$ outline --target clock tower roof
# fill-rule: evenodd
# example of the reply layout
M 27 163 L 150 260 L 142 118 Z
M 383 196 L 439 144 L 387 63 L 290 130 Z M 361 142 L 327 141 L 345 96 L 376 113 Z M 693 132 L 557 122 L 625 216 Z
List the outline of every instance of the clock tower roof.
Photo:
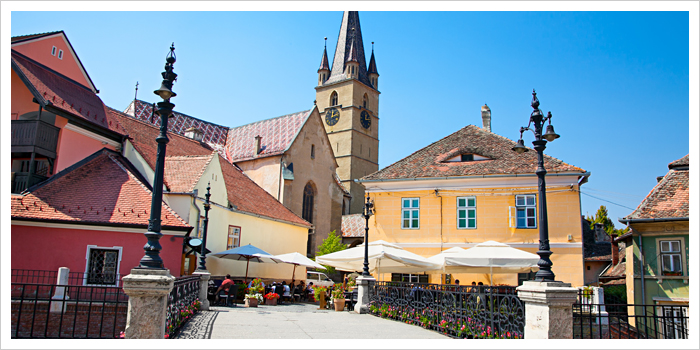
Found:
M 358 11 L 345 11 L 342 20 L 330 76 L 325 84 L 346 80 L 345 71 L 346 62 L 355 61 L 359 64 L 359 69 L 358 80 L 366 85 L 371 86 L 369 81 L 360 24 Z
M 322 59 L 320 67 L 318 70 L 319 73 L 321 70 L 325 70 L 330 71 L 328 58 L 327 54 L 327 50 L 325 45 L 324 43 L 324 47 Z
M 372 51 L 369 65 L 368 70 L 368 74 L 375 74 L 379 75 L 376 65 L 374 53 L 373 48 Z

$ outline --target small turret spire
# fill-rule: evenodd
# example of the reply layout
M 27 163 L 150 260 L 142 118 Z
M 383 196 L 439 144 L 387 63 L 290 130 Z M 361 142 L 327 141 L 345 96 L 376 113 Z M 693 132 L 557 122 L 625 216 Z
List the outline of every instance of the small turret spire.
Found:
M 318 83 L 319 87 L 321 85 L 329 78 L 330 74 L 330 70 L 327 53 L 326 45 L 327 37 L 324 37 L 324 48 L 320 67 L 317 71 L 319 80 Z

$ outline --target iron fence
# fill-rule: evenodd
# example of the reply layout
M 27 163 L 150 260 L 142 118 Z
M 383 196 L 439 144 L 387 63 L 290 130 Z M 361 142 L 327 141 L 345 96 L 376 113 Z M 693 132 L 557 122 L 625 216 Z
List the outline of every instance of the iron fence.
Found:
M 68 278 L 67 285 L 76 286 L 94 286 L 115 287 L 124 285 L 122 283 L 123 276 L 119 274 L 92 273 L 88 272 L 68 272 Z M 58 284 L 58 271 L 15 269 L 11 269 L 11 283 L 42 284 Z
M 464 286 L 392 282 L 376 282 L 370 285 L 370 301 L 369 306 L 371 314 L 417 325 L 459 338 L 523 338 L 525 323 L 525 307 L 518 297 L 516 287 L 508 286 Z
M 119 287 L 104 287 L 27 283 L 17 283 L 13 282 L 11 292 L 11 338 L 118 338 L 126 325 L 128 297 Z
M 689 334 L 688 325 L 688 306 L 668 305 L 656 305 L 607 303 L 601 304 L 595 303 L 592 299 L 592 294 L 585 290 L 579 290 L 577 302 L 573 305 L 573 338 L 578 339 L 687 339 Z
M 187 321 L 196 313 L 199 308 L 199 300 L 200 276 L 184 276 L 176 279 L 174 286 L 168 297 L 168 301 L 166 319 L 166 330 L 165 328 L 166 337 L 173 338 Z

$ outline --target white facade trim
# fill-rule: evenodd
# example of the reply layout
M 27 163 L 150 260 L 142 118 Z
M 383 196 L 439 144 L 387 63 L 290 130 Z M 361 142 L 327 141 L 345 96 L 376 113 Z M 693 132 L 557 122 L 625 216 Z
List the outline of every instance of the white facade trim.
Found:
M 11 225 L 24 226 L 55 228 L 69 229 L 92 230 L 135 233 L 144 233 L 148 230 L 145 228 L 117 227 L 96 225 L 74 224 L 69 224 L 44 222 L 17 220 L 11 220 Z M 183 236 L 187 233 L 184 231 L 160 230 L 163 235 Z
M 511 174 L 507 175 L 462 176 L 458 177 L 420 179 L 383 181 L 357 181 L 364 185 L 367 192 L 389 192 L 412 191 L 433 190 L 437 188 L 444 190 L 457 190 L 467 188 L 473 189 L 484 188 L 503 188 L 513 190 L 519 187 L 526 187 L 525 190 L 537 189 L 537 183 L 538 179 L 535 174 Z M 546 174 L 547 188 L 550 189 L 556 187 L 563 187 L 578 188 L 579 177 L 585 175 L 581 173 L 576 173 L 572 174 Z
M 472 243 L 450 243 L 428 242 L 402 243 L 395 242 L 391 243 L 403 248 L 438 248 L 442 247 L 449 248 L 454 247 L 469 248 L 473 247 L 482 242 Z M 580 248 L 584 247 L 582 243 L 550 243 L 550 248 Z M 514 248 L 539 248 L 539 243 L 504 243 Z
M 652 300 L 655 301 L 660 302 L 658 301 L 664 302 L 662 301 L 678 302 L 682 302 L 689 303 L 689 298 L 669 297 L 652 297 Z
M 67 123 L 64 128 L 64 129 L 72 131 L 83 135 L 99 141 L 103 143 L 111 146 L 118 150 L 122 149 L 121 148 L 121 143 L 110 139 L 92 132 L 84 129 L 76 125 L 69 123 Z

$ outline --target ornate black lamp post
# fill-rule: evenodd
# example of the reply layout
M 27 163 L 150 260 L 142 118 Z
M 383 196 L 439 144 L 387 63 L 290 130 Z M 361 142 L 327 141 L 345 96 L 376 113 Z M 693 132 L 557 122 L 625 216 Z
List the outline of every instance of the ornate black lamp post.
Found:
M 368 224 L 370 216 L 374 215 L 373 210 L 374 204 L 370 199 L 369 192 L 367 195 L 366 202 L 364 208 L 363 215 L 366 220 L 365 235 L 364 239 L 365 241 L 364 254 L 363 271 L 362 276 L 370 276 L 369 270 L 368 251 L 368 236 L 369 226 Z
M 537 253 L 540 257 L 538 264 L 539 270 L 535 276 L 535 281 L 546 282 L 550 282 L 554 281 L 555 276 L 551 269 L 552 263 L 550 259 L 551 252 L 549 242 L 547 213 L 545 176 L 546 172 L 543 163 L 543 152 L 546 147 L 547 141 L 551 142 L 561 136 L 555 133 L 551 121 L 552 115 L 549 111 L 546 117 L 543 116 L 542 111 L 538 108 L 540 104 L 533 89 L 533 97 L 531 105 L 534 110 L 531 115 L 528 127 L 521 127 L 520 132 L 520 138 L 513 150 L 519 153 L 523 153 L 530 150 L 524 146 L 522 135 L 525 130 L 529 130 L 533 132 L 536 140 L 532 142 L 537 153 L 538 159 L 536 173 L 538 177 L 539 217 L 539 249 Z M 543 124 L 549 120 L 545 133 L 542 135 L 542 130 Z M 534 123 L 534 130 L 529 127 Z
M 166 146 L 169 141 L 167 134 L 168 119 L 175 105 L 170 102 L 170 98 L 177 95 L 172 90 L 173 83 L 178 75 L 173 72 L 173 65 L 176 60 L 173 43 L 166 58 L 165 70 L 162 74 L 163 79 L 161 88 L 153 92 L 162 98 L 162 102 L 157 103 L 158 109 L 157 114 L 161 117 L 160 133 L 156 140 L 158 144 L 157 149 L 157 156 L 153 186 L 151 209 L 148 230 L 145 234 L 148 240 L 144 248 L 145 254 L 137 268 L 158 269 L 164 269 L 163 262 L 159 254 L 162 247 L 158 241 L 162 235 L 161 228 L 162 190 L 163 186 L 164 168 L 164 162 L 166 151 Z
M 205 197 L 205 201 L 203 205 L 205 213 L 205 216 L 203 222 L 203 226 L 202 241 L 200 253 L 200 264 L 198 270 L 206 271 L 206 255 L 207 251 L 206 247 L 208 226 L 208 213 L 211 207 L 210 202 L 210 183 L 208 183 L 207 190 Z

